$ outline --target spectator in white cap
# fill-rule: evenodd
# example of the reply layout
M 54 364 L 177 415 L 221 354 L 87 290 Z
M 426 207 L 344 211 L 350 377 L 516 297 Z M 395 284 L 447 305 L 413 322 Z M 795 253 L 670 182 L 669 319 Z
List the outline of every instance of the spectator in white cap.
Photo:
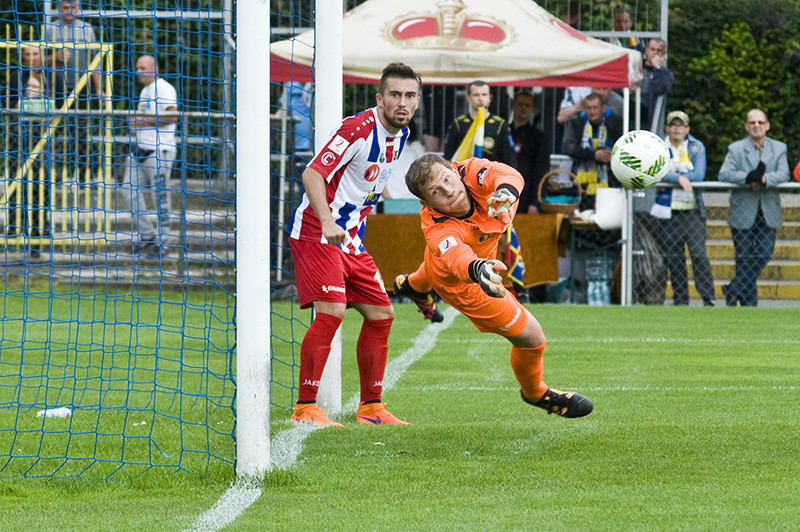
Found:
M 660 219 L 660 238 L 673 291 L 673 301 L 675 305 L 688 305 L 690 300 L 688 288 L 688 279 L 684 247 L 688 248 L 692 264 L 696 288 L 705 306 L 713 306 L 715 301 L 714 284 L 710 263 L 706 251 L 706 221 L 704 205 L 701 191 L 693 187 L 691 183 L 705 180 L 706 169 L 706 151 L 703 143 L 690 134 L 689 117 L 684 111 L 674 111 L 667 114 L 665 129 L 666 133 L 665 140 L 670 150 L 669 171 L 661 182 L 679 185 L 675 188 L 662 187 L 657 190 L 656 201 L 651 211 L 652 215 Z

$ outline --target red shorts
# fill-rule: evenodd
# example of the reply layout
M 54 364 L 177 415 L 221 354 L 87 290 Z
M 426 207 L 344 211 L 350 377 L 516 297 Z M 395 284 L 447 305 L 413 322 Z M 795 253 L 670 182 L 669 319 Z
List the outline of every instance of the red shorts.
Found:
M 346 254 L 334 245 L 298 240 L 290 237 L 289 242 L 295 273 L 295 279 L 301 308 L 309 308 L 314 301 L 338 302 L 347 304 L 356 303 L 363 303 L 380 306 L 391 306 L 390 301 L 386 292 L 382 278 L 371 256 L 366 252 L 356 255 Z

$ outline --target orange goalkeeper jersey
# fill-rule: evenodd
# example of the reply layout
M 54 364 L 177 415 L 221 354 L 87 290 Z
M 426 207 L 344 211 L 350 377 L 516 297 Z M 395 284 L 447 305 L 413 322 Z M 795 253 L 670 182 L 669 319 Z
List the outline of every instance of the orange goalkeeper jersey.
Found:
M 524 185 L 524 180 L 517 170 L 505 164 L 477 158 L 472 158 L 464 161 L 451 163 L 452 167 L 460 176 L 472 200 L 472 211 L 465 219 L 444 215 L 429 207 L 423 206 L 420 214 L 422 229 L 426 239 L 425 262 L 430 283 L 451 286 L 473 282 L 469 276 L 468 265 L 476 259 L 495 259 L 498 241 L 508 226 L 487 214 L 488 198 L 502 185 L 509 185 L 515 189 L 518 196 Z M 513 219 L 519 202 L 515 202 L 507 213 Z

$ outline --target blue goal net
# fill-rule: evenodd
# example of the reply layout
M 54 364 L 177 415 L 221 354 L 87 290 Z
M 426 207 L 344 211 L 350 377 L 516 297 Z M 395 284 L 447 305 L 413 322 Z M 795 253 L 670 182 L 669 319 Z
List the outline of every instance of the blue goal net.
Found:
M 0 476 L 117 478 L 133 476 L 154 469 L 203 475 L 232 474 L 235 457 L 235 292 L 234 79 L 235 51 L 233 2 L 85 1 L 10 2 L 0 8 L 0 181 Z

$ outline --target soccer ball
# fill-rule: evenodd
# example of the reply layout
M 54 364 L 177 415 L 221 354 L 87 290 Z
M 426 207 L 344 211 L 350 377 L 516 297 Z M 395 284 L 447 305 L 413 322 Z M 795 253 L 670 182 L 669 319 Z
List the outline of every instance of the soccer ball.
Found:
M 618 180 L 624 185 L 630 188 L 639 189 L 649 188 L 659 183 L 666 174 L 668 169 L 667 163 L 670 159 L 669 149 L 663 140 L 652 132 L 645 130 L 635 130 L 627 133 L 617 140 L 612 149 L 611 156 L 611 169 Z

